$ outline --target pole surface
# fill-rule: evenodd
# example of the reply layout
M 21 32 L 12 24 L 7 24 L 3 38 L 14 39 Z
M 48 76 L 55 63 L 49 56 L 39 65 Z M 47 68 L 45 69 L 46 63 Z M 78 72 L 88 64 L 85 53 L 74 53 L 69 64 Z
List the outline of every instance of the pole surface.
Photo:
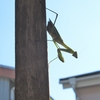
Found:
M 15 77 L 15 100 L 49 100 L 49 93 L 48 70 L 47 51 L 47 45 L 46 26 L 46 17 L 45 4 L 45 0 L 15 0 Z

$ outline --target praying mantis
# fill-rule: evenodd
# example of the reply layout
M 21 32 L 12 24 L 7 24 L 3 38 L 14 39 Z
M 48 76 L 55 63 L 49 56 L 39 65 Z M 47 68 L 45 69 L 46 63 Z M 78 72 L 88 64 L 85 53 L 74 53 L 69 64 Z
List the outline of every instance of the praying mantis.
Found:
M 75 51 L 65 44 L 58 31 L 55 26 L 55 25 L 58 15 L 57 13 L 47 8 L 46 9 L 56 14 L 56 19 L 55 17 L 54 23 L 49 19 L 47 27 L 47 30 L 51 37 L 52 37 L 52 41 L 53 41 L 57 49 L 58 57 L 60 61 L 64 62 L 64 58 L 61 51 L 62 51 L 72 54 L 72 56 L 75 56 L 73 57 L 78 58 L 77 52 Z M 65 48 L 60 48 L 59 44 L 63 46 Z

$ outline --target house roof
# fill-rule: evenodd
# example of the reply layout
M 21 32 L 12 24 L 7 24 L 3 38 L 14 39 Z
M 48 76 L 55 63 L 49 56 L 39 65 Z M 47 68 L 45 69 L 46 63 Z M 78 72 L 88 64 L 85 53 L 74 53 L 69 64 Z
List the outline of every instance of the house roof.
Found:
M 94 71 L 96 72 L 87 73 L 79 75 L 69 77 L 60 79 L 60 84 L 64 85 L 63 86 L 63 88 L 68 88 L 72 87 L 72 83 L 73 84 L 77 87 L 83 87 L 96 85 L 100 85 L 100 71 Z
M 94 71 L 96 72 L 92 72 L 83 74 L 78 75 L 65 78 L 60 79 L 60 81 L 67 80 L 71 78 L 79 78 L 91 76 L 100 74 L 100 71 Z
M 8 69 L 15 70 L 15 68 L 10 66 L 2 65 L 0 63 L 0 68 L 7 68 Z
M 0 77 L 3 77 L 8 78 L 12 80 L 16 79 L 15 78 L 15 68 L 13 67 L 2 65 L 0 65 Z

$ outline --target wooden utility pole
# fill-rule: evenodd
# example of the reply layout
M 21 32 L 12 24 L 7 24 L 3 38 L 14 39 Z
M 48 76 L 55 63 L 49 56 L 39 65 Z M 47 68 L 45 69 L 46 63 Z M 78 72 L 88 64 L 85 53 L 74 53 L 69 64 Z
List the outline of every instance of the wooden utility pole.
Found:
M 47 44 L 46 27 L 46 23 L 45 0 L 15 0 L 15 60 L 16 58 L 15 65 L 15 100 L 49 100 L 49 92 L 48 71 L 47 52 Z

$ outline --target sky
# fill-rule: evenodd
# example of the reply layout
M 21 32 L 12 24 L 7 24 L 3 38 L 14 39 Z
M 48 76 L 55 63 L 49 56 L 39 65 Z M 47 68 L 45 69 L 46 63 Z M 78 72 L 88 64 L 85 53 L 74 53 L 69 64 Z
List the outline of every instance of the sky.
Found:
M 55 25 L 65 43 L 74 50 L 78 52 L 78 59 L 74 58 L 71 54 L 66 53 L 62 53 L 65 60 L 64 64 L 58 59 L 55 60 L 49 64 L 49 78 L 50 94 L 54 99 L 55 100 L 75 100 L 75 95 L 72 89 L 63 89 L 61 84 L 59 84 L 59 79 L 66 78 L 72 76 L 88 73 L 100 70 L 100 60 L 99 62 L 100 56 L 100 45 L 99 47 L 100 39 L 100 0 L 61 0 L 63 1 L 57 0 L 46 0 L 46 7 L 58 13 L 58 17 L 56 22 Z M 0 0 L 0 64 L 15 67 L 15 1 L 13 0 Z M 57 56 L 57 51 L 55 46 L 52 41 L 47 41 L 48 43 L 48 63 Z M 54 22 L 56 15 L 50 11 L 46 10 L 46 20 L 48 23 L 49 18 Z M 52 39 L 48 33 L 47 38 L 48 40 L 52 40 Z

